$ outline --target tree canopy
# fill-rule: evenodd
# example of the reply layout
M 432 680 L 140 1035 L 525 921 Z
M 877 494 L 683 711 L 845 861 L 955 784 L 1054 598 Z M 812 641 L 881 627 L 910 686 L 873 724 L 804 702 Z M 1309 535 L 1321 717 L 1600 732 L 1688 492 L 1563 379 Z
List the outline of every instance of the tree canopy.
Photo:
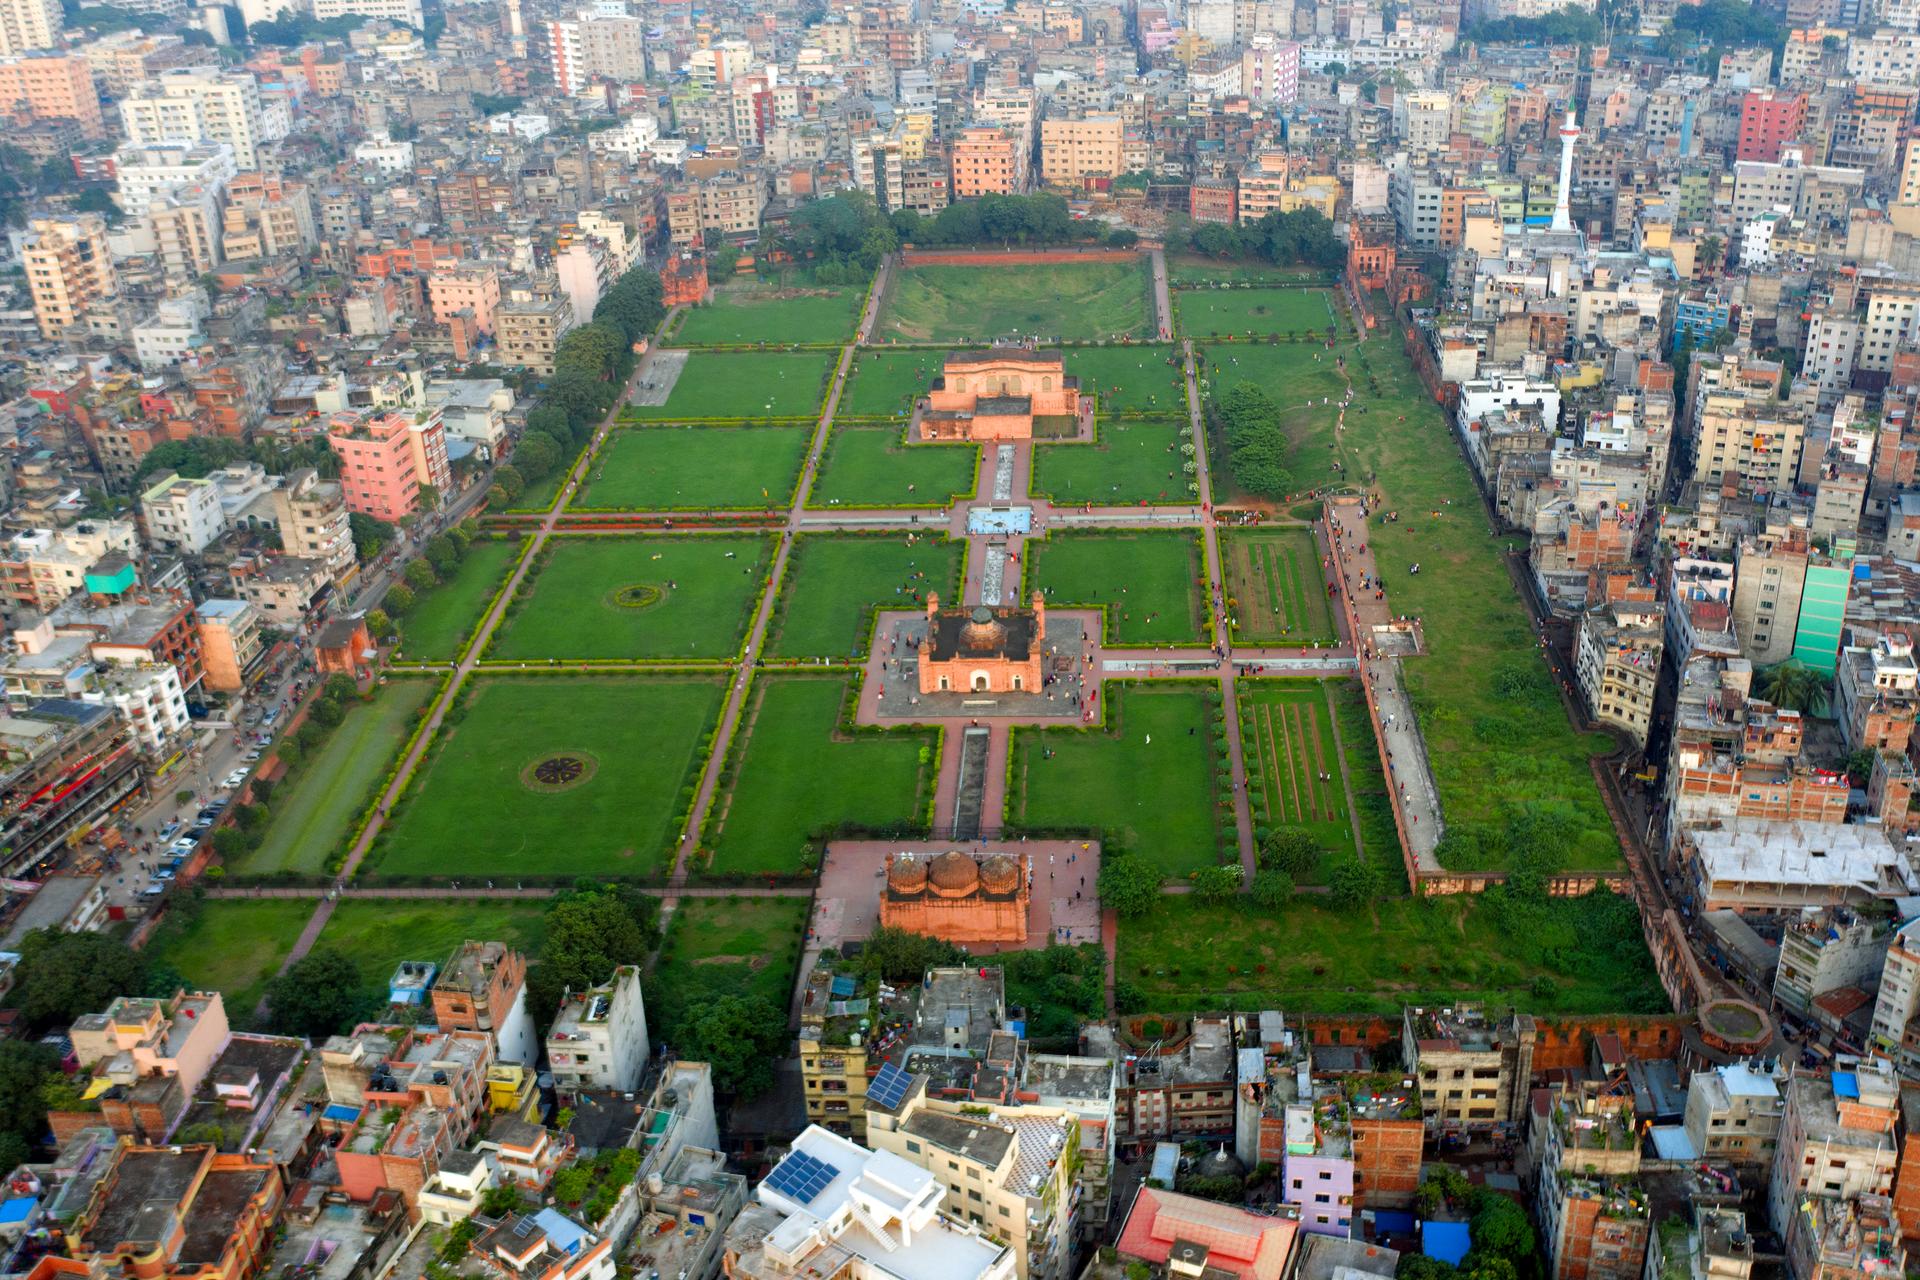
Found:
M 774 1065 L 784 1054 L 788 1037 L 786 1015 L 760 996 L 723 996 L 696 1010 L 684 1025 L 676 1051 L 684 1058 L 708 1062 L 712 1066 L 715 1087 L 719 1092 L 741 1098 L 753 1098 L 773 1087 Z
M 375 1002 L 362 988 L 358 963 L 350 956 L 332 947 L 321 947 L 307 954 L 267 984 L 268 1026 L 277 1033 L 317 1040 L 349 1030 L 356 1021 L 375 1012 Z
M 133 994 L 157 994 L 148 991 L 150 966 L 144 957 L 116 939 L 97 932 L 68 933 L 54 928 L 31 931 L 20 944 L 16 983 L 8 999 L 35 1032 L 64 1028 L 82 1014 L 102 1012 L 115 997 Z
M 1211 398 L 1212 409 L 1227 447 L 1227 463 L 1236 483 L 1250 493 L 1267 498 L 1281 499 L 1292 491 L 1294 481 L 1287 465 L 1292 446 L 1281 425 L 1279 406 L 1262 386 L 1246 380 Z
M 558 1007 L 564 989 L 585 989 L 606 981 L 616 967 L 645 962 L 659 940 L 658 905 L 654 900 L 629 888 L 582 880 L 569 892 L 556 898 L 546 913 L 546 940 L 538 963 L 529 968 L 528 985 L 531 1006 L 538 1022 L 545 1023 Z

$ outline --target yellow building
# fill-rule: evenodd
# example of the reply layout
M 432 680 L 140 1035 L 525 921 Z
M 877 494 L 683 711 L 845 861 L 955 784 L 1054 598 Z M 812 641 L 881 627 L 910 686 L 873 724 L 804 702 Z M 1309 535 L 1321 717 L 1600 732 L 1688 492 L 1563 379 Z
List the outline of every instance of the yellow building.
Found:
M 523 1065 L 511 1062 L 498 1062 L 487 1070 L 488 1109 L 495 1114 L 508 1113 L 533 1123 L 538 1102 L 535 1073 Z
M 37 320 L 43 336 L 55 340 L 72 333 L 84 337 L 87 310 L 94 304 L 112 298 L 118 290 L 108 246 L 105 221 L 98 213 L 32 219 L 21 254 Z
M 1041 124 L 1042 177 L 1045 184 L 1056 187 L 1081 187 L 1088 178 L 1111 178 L 1124 172 L 1122 156 L 1124 123 L 1118 114 L 1097 114 L 1075 119 L 1047 118 Z

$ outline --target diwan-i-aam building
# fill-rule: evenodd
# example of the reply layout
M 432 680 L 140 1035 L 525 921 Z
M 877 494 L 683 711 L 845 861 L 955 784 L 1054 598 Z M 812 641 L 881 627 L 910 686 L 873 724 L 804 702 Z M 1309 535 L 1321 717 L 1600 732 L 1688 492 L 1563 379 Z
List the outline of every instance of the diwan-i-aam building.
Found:
M 944 362 L 942 376 L 934 380 L 920 419 L 920 436 L 923 441 L 991 441 L 1032 439 L 1036 417 L 1075 417 L 1081 409 L 1078 379 L 1065 373 L 1060 353 L 1008 346 L 978 351 L 952 353 Z
M 1045 635 L 1045 598 L 1036 590 L 1029 609 L 984 606 L 940 610 L 938 593 L 929 593 L 926 601 L 927 635 L 918 652 L 919 687 L 922 694 L 945 692 L 988 693 L 1036 693 L 1042 689 L 1042 657 Z

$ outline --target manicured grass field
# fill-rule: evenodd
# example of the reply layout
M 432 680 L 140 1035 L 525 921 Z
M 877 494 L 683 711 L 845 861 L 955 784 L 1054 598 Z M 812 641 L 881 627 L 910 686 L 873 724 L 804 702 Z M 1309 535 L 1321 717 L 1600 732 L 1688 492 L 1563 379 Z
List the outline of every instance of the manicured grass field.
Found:
M 825 351 L 721 352 L 695 351 L 689 357 L 663 406 L 627 405 L 621 416 L 634 420 L 811 418 L 819 413 L 829 372 L 837 360 L 837 353 Z
M 452 578 L 418 597 L 413 608 L 398 621 L 400 636 L 399 656 L 406 659 L 434 661 L 454 660 L 468 641 L 493 595 L 513 568 L 524 546 L 524 539 L 514 537 L 478 539 L 471 544 Z
M 758 284 L 717 288 L 710 303 L 687 309 L 671 339 L 672 345 L 690 347 L 759 343 L 790 345 L 844 342 L 852 336 L 866 290 L 854 287 L 817 287 L 781 288 Z
M 249 1026 L 266 984 L 279 970 L 318 904 L 312 899 L 205 900 L 192 923 L 183 926 L 173 915 L 162 924 L 144 950 L 158 962 L 170 964 L 188 979 L 189 988 L 221 991 L 229 1020 L 237 1029 Z
M 1327 578 L 1313 531 L 1305 529 L 1267 529 L 1226 532 L 1220 538 L 1230 616 L 1237 644 L 1282 646 L 1337 643 L 1338 637 L 1325 587 Z
M 1527 916 L 1527 935 L 1518 936 L 1472 895 L 1380 898 L 1368 912 L 1344 914 L 1317 895 L 1299 895 L 1279 913 L 1266 913 L 1239 903 L 1211 906 L 1188 896 L 1168 897 L 1148 916 L 1120 921 L 1116 977 L 1140 987 L 1146 1008 L 1169 1012 L 1288 1008 L 1310 1013 L 1398 1015 L 1403 1006 L 1480 1002 L 1492 1007 L 1517 1006 L 1536 1014 L 1665 1010 L 1658 979 L 1643 948 L 1635 948 L 1630 900 L 1553 899 Z M 1568 956 L 1587 950 L 1575 973 Z
M 848 687 L 844 678 L 762 675 L 756 679 L 748 707 L 750 722 L 737 733 L 731 766 L 735 780 L 711 813 L 707 842 L 716 850 L 711 870 L 716 874 L 797 872 L 805 842 L 845 824 L 871 829 L 924 831 L 928 798 L 935 779 L 936 730 L 864 733 L 837 741 L 837 725 Z
M 874 608 L 913 610 L 922 607 L 927 591 L 937 591 L 944 600 L 957 600 L 965 545 L 938 535 L 918 535 L 910 546 L 906 534 L 815 534 L 799 536 L 790 552 L 774 622 L 765 646 L 770 655 L 783 658 L 856 657 L 868 652 Z
M 947 352 L 921 349 L 897 350 L 862 348 L 856 353 L 847 384 L 836 407 L 836 418 L 863 417 L 896 417 L 904 421 L 910 417 L 915 399 L 927 392 L 933 379 L 940 375 Z
M 1527 811 L 1557 816 L 1571 827 L 1567 868 L 1610 869 L 1620 866 L 1618 842 L 1586 761 L 1610 749 L 1607 738 L 1577 732 L 1570 726 L 1536 642 L 1533 628 L 1500 556 L 1507 541 L 1490 536 L 1473 481 L 1437 406 L 1426 396 L 1393 331 L 1347 353 L 1361 397 L 1372 407 L 1355 431 L 1352 414 L 1341 448 L 1351 474 L 1378 473 L 1379 500 L 1369 536 L 1395 612 L 1420 616 L 1427 653 L 1406 665 L 1406 676 L 1421 723 L 1449 834 L 1503 836 L 1509 822 Z M 1460 869 L 1505 865 L 1499 852 L 1476 858 L 1457 840 L 1446 847 Z M 1417 578 L 1407 572 L 1416 559 L 1423 567 Z M 1400 514 L 1397 524 L 1384 521 L 1389 510 Z
M 649 986 L 658 996 L 649 1003 L 649 1018 L 659 1037 L 672 1038 L 687 1014 L 714 999 L 730 995 L 763 997 L 784 1019 L 790 1003 L 810 904 L 806 898 L 688 898 L 681 899 L 670 920 L 668 934 Z
M 443 966 L 463 941 L 499 941 L 534 959 L 545 937 L 545 901 L 458 900 L 390 900 L 346 899 L 339 902 L 316 946 L 334 948 L 358 960 L 362 987 L 384 998 L 389 980 L 402 961 L 421 960 Z
M 589 468 L 586 485 L 570 506 L 576 509 L 665 510 L 745 509 L 787 505 L 811 440 L 813 428 L 807 425 L 741 427 L 673 426 L 622 429 L 611 433 Z
M 1303 281 L 1334 286 L 1337 273 L 1318 268 L 1275 265 L 1261 261 L 1225 262 L 1194 255 L 1174 255 L 1168 259 L 1169 286 L 1174 289 L 1189 289 L 1206 287 L 1217 283 L 1261 285 L 1291 284 Z
M 302 761 L 288 780 L 275 788 L 269 804 L 271 820 L 261 846 L 229 869 L 230 874 L 261 874 L 279 872 L 321 875 L 329 858 L 341 852 L 377 786 L 414 730 L 416 715 L 437 693 L 441 682 L 427 678 L 393 678 L 378 689 L 372 703 L 350 702 L 345 718 L 316 753 Z
M 1373 731 L 1364 696 L 1357 679 L 1329 682 L 1347 769 L 1348 787 L 1352 797 L 1364 855 L 1382 874 L 1391 894 L 1405 894 L 1409 885 L 1393 813 L 1386 770 Z
M 1178 333 L 1201 340 L 1212 334 L 1264 335 L 1310 333 L 1322 335 L 1329 326 L 1344 327 L 1344 321 L 1333 313 L 1329 291 L 1299 288 L 1248 289 L 1179 291 L 1174 294 L 1174 309 Z
M 1118 414 L 1184 416 L 1187 410 L 1183 365 L 1174 346 L 1160 344 L 1113 347 L 1075 347 L 1062 352 L 1066 373 L 1078 378 L 1082 392 L 1097 396 L 1099 416 L 1104 420 Z
M 913 342 L 985 343 L 1009 337 L 1039 338 L 1043 341 L 1072 341 L 1145 336 L 1153 332 L 1148 302 L 1149 283 L 1144 262 L 1097 261 L 1054 265 L 1011 265 L 1003 269 L 966 266 L 914 266 L 898 273 L 875 335 Z
M 1109 848 L 1117 842 L 1171 876 L 1182 876 L 1216 861 L 1216 851 L 1232 826 L 1231 799 L 1216 785 L 1216 766 L 1224 762 L 1224 752 L 1216 746 L 1213 724 L 1219 703 L 1217 686 L 1195 682 L 1158 682 L 1129 685 L 1106 683 L 1105 728 L 1014 728 L 1007 820 L 1033 830 L 1099 831 Z
M 725 685 L 719 677 L 598 678 L 563 677 L 485 678 L 475 682 L 460 719 L 443 727 L 379 846 L 377 869 L 383 874 L 468 876 L 645 875 L 661 869 L 680 831 L 681 791 L 703 760 L 702 749 L 718 718 Z M 542 776 L 538 766 L 564 757 L 582 768 Z
M 525 512 L 535 511 L 544 512 L 552 509 L 569 474 L 578 457 L 578 450 L 573 450 L 567 455 L 551 474 L 529 484 L 518 497 L 512 501 L 509 510 Z
M 1355 845 L 1329 694 L 1320 680 L 1244 679 L 1236 683 L 1243 752 L 1248 774 L 1248 798 L 1256 827 L 1296 827 L 1306 830 L 1330 854 L 1351 855 Z M 1301 883 L 1324 883 L 1326 862 L 1317 871 L 1297 878 Z
M 968 444 L 906 444 L 898 426 L 852 427 L 836 427 L 829 441 L 807 500 L 808 508 L 944 505 L 955 498 L 970 495 L 974 490 L 979 446 Z
M 497 660 L 602 659 L 725 659 L 736 655 L 761 587 L 770 546 L 766 538 L 742 536 L 632 537 L 555 537 L 519 591 L 525 597 L 496 634 L 489 657 Z
M 1220 395 L 1241 381 L 1252 380 L 1264 388 L 1280 407 L 1282 425 L 1294 447 L 1287 464 L 1299 491 L 1347 484 L 1347 475 L 1333 465 L 1341 461 L 1351 470 L 1353 458 L 1335 449 L 1339 402 L 1346 388 L 1335 357 L 1344 356 L 1351 366 L 1355 358 L 1352 344 L 1337 343 L 1331 352 L 1318 343 L 1271 344 L 1244 342 L 1202 344 L 1195 349 L 1205 354 L 1203 395 Z M 1360 370 L 1352 368 L 1361 389 L 1357 407 L 1348 412 L 1347 436 L 1373 429 L 1385 408 L 1372 408 Z M 1226 466 L 1220 440 L 1212 440 L 1214 464 L 1213 475 L 1216 503 L 1225 504 L 1241 500 Z
M 1145 646 L 1205 643 L 1205 609 L 1199 580 L 1203 578 L 1203 549 L 1196 533 L 1182 530 L 1056 534 L 1027 543 L 1023 596 L 1037 588 L 1046 591 L 1051 605 L 1058 608 L 1099 607 L 1105 609 L 1104 644 Z
M 1096 441 L 1034 445 L 1030 492 L 1060 504 L 1131 505 L 1137 503 L 1199 503 L 1192 479 L 1182 469 L 1189 458 L 1179 447 L 1192 440 L 1185 423 L 1170 421 L 1105 420 L 1100 423 Z

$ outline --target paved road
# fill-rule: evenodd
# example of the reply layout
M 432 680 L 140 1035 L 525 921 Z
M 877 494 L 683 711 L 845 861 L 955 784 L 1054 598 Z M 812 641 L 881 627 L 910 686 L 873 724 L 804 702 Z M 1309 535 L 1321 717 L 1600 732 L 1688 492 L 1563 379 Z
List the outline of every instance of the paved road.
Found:
M 1163 249 L 1157 248 L 1150 251 L 1149 258 L 1153 282 L 1157 329 L 1161 340 L 1169 340 L 1172 336 L 1173 321 L 1167 268 Z

